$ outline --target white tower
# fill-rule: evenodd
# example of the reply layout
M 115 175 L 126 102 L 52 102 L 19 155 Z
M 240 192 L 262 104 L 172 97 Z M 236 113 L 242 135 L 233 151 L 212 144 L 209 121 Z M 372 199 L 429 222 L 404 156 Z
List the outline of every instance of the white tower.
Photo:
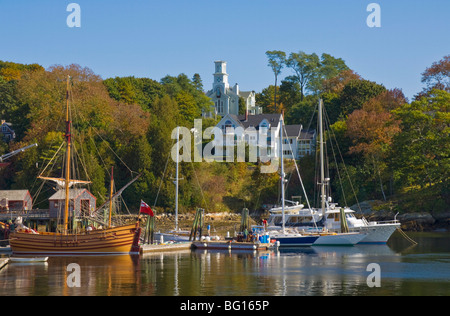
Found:
M 224 94 L 229 88 L 228 78 L 228 74 L 226 72 L 226 62 L 224 61 L 215 61 L 215 69 L 214 78 L 213 89 L 216 93 L 217 91 L 217 87 L 220 87 L 221 93 Z

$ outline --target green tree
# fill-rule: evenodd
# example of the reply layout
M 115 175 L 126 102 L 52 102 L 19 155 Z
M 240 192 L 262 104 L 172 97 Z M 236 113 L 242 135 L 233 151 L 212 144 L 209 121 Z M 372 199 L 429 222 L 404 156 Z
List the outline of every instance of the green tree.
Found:
M 301 51 L 298 53 L 291 53 L 288 58 L 286 63 L 288 67 L 292 69 L 294 72 L 300 85 L 301 99 L 302 101 L 309 83 L 316 77 L 320 67 L 320 60 L 316 53 L 308 54 L 302 51 Z
M 282 51 L 278 51 L 274 50 L 275 51 L 266 51 L 266 55 L 268 59 L 268 65 L 272 70 L 274 74 L 275 80 L 274 102 L 274 108 L 275 114 L 277 111 L 277 80 L 279 75 L 284 67 L 286 63 L 286 53 Z
M 113 78 L 109 78 L 103 81 L 103 83 L 106 87 L 111 98 L 118 101 L 129 104 L 139 104 L 144 111 L 151 111 L 152 105 L 156 98 L 157 97 L 161 98 L 165 93 L 163 86 L 156 81 L 148 78 L 122 77 L 117 77 Z
M 203 83 L 201 78 L 199 74 L 197 73 L 196 72 L 193 76 L 192 81 L 195 88 L 199 91 L 203 91 Z
M 345 86 L 339 96 L 339 102 L 340 108 L 339 115 L 344 117 L 350 114 L 357 109 L 361 109 L 364 103 L 386 90 L 384 86 L 368 80 L 350 80 Z
M 309 90 L 316 94 L 323 91 L 323 86 L 325 81 L 335 77 L 342 73 L 344 73 L 350 70 L 346 64 L 345 64 L 344 60 L 340 58 L 336 58 L 328 54 L 324 53 L 321 56 L 319 69 L 317 73 L 309 83 Z
M 289 76 L 281 81 L 280 90 L 279 88 L 280 96 L 280 103 L 282 103 L 287 113 L 297 104 L 301 101 L 301 97 L 300 86 L 295 76 Z
M 175 100 L 178 104 L 180 116 L 183 118 L 182 126 L 193 126 L 194 119 L 200 118 L 201 114 L 201 109 L 198 107 L 194 96 L 185 91 L 181 91 L 175 96 Z
M 440 188 L 441 197 L 449 203 L 448 189 L 450 176 L 450 142 L 448 141 L 450 134 L 450 93 L 440 90 L 433 90 L 431 95 L 420 99 L 409 104 L 407 103 L 393 111 L 394 116 L 401 121 L 400 129 L 403 131 L 395 136 L 391 155 L 392 163 L 395 179 L 404 186 L 419 186 L 423 188 L 427 186 Z
M 201 89 L 199 89 L 199 83 L 197 78 L 197 82 L 194 82 L 188 78 L 185 74 L 181 74 L 176 77 L 170 76 L 168 75 L 161 79 L 161 83 L 166 91 L 167 94 L 174 99 L 180 98 L 181 95 L 185 101 L 189 93 L 193 98 L 189 98 L 195 105 L 196 110 L 192 106 L 192 104 L 189 105 L 189 112 L 193 111 L 197 113 L 196 118 L 199 118 L 202 111 L 209 111 L 213 104 L 210 98 L 205 95 Z M 193 125 L 193 121 L 191 121 L 189 125 Z M 193 116 L 188 115 L 188 118 L 192 118 Z M 183 109 L 184 112 L 187 109 Z

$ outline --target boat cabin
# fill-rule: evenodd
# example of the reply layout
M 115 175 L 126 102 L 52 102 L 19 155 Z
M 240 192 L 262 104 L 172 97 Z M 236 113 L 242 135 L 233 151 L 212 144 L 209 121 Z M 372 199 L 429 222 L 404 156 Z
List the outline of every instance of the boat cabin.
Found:
M 86 189 L 69 189 L 69 217 L 73 217 L 74 214 L 76 217 L 85 216 L 90 216 L 95 209 L 96 205 L 96 200 L 95 196 Z M 63 216 L 65 203 L 65 190 L 60 190 L 49 198 L 49 214 L 51 219 L 61 218 Z

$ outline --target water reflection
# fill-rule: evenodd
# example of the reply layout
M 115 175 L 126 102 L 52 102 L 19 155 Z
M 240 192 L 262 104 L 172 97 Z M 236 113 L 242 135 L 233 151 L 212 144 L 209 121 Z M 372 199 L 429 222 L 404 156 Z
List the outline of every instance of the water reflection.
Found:
M 10 264 L 0 271 L 0 295 L 119 295 L 188 296 L 297 295 L 450 295 L 450 259 L 447 239 L 434 243 L 438 250 L 433 252 L 428 248 L 417 247 L 410 249 L 408 244 L 374 245 L 365 245 L 350 247 L 321 247 L 299 248 L 260 252 L 205 250 L 157 253 L 140 256 L 68 257 L 51 257 L 47 263 L 24 264 Z M 81 288 L 69 288 L 65 282 L 70 273 L 66 269 L 70 263 L 78 263 L 81 269 Z M 369 263 L 378 263 L 381 267 L 381 288 L 369 288 L 366 281 L 369 274 L 367 267 Z M 442 248 L 445 241 L 447 248 Z

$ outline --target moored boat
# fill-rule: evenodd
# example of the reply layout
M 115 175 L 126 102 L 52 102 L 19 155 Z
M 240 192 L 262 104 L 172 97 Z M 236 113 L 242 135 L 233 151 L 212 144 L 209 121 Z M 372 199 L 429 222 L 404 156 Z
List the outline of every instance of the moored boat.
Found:
M 135 224 L 128 225 L 74 234 L 54 233 L 44 233 L 42 232 L 35 234 L 24 232 L 15 232 L 11 234 L 10 243 L 13 254 L 18 254 L 39 255 L 43 254 L 54 255 L 91 255 L 106 254 L 139 253 L 139 246 L 138 244 L 140 232 L 140 228 Z
M 74 211 L 70 206 L 70 187 L 75 184 L 86 184 L 90 181 L 76 180 L 72 178 L 71 164 L 72 134 L 71 129 L 72 123 L 69 117 L 69 101 L 70 97 L 69 88 L 69 81 L 70 77 L 68 75 L 67 80 L 66 103 L 66 129 L 65 134 L 66 150 L 63 177 L 59 178 L 48 177 L 40 175 L 38 178 L 55 181 L 64 190 L 64 205 L 62 217 L 62 224 L 59 228 L 59 232 L 37 232 L 27 228 L 20 224 L 10 236 L 10 244 L 13 255 L 18 254 L 23 254 L 30 255 L 34 254 L 63 255 L 85 255 L 135 253 L 139 253 L 139 237 L 141 229 L 139 227 L 139 220 L 134 224 L 125 225 L 113 227 L 111 222 L 113 177 L 111 172 L 111 187 L 109 215 L 109 221 L 105 224 L 107 228 L 97 229 L 89 228 L 91 229 L 80 230 L 77 228 L 69 229 L 69 212 L 73 213 L 75 219 Z
M 322 235 L 315 243 L 315 245 L 349 245 L 359 243 L 386 243 L 395 230 L 400 227 L 400 223 L 396 220 L 385 222 L 369 222 L 363 218 L 359 219 L 354 215 L 354 211 L 347 207 L 338 207 L 336 203 L 332 203 L 332 200 L 328 193 L 327 187 L 330 179 L 325 177 L 324 141 L 323 132 L 323 101 L 319 100 L 319 107 L 318 115 L 319 135 L 320 171 L 320 195 L 321 205 L 317 208 L 311 208 L 305 209 L 303 204 L 296 203 L 285 208 L 276 207 L 269 210 L 270 214 L 268 221 L 268 229 L 279 230 L 283 227 L 288 227 L 293 228 L 300 232 L 322 233 Z

